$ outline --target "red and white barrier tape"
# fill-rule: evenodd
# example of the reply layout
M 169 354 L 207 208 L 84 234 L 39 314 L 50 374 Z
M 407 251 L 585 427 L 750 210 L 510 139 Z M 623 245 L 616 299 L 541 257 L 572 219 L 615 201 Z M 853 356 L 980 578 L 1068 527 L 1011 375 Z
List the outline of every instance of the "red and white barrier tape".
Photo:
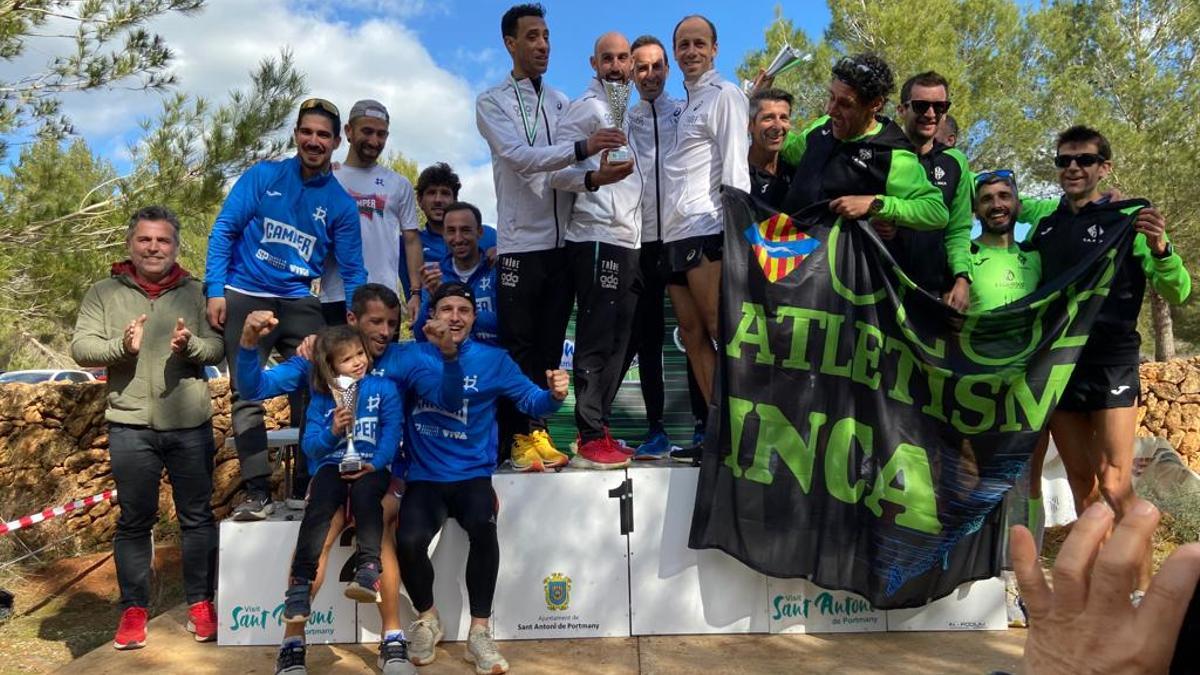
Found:
M 117 491 L 113 489 L 87 498 L 77 500 L 61 506 L 51 508 L 5 523 L 0 523 L 0 535 L 19 530 L 70 512 L 79 509 L 85 508 L 110 499 L 117 495 Z

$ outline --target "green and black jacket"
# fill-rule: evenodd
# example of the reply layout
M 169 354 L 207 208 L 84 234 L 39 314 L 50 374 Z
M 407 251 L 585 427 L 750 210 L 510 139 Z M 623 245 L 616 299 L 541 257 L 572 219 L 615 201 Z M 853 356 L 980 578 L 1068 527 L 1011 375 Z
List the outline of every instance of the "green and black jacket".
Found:
M 948 291 L 953 284 L 954 278 L 960 275 L 970 279 L 972 271 L 970 247 L 973 222 L 973 182 L 966 156 L 957 149 L 935 142 L 931 152 L 918 157 L 931 183 L 938 189 L 949 212 L 949 218 L 946 228 L 940 232 L 901 230 L 898 234 L 900 256 L 897 261 L 907 270 L 918 285 L 932 291 Z
M 1078 363 L 1082 365 L 1138 365 L 1141 338 L 1136 328 L 1147 282 L 1169 303 L 1179 305 L 1190 296 L 1191 280 L 1178 252 L 1159 258 L 1154 256 L 1143 233 L 1136 233 L 1129 255 L 1118 263 L 1115 277 Z M 1150 203 L 1142 199 L 1090 202 L 1074 213 L 1066 197 L 1059 200 L 1022 200 L 1021 220 L 1033 224 L 1028 242 L 1041 254 L 1042 280 L 1051 280 L 1064 273 L 1087 256 L 1094 247 L 1104 243 L 1103 230 L 1118 226 Z
M 815 203 L 850 195 L 874 195 L 882 199 L 884 205 L 876 217 L 916 230 L 940 230 L 947 225 L 948 210 L 938 190 L 931 184 L 910 143 L 900 128 L 885 117 L 877 117 L 875 128 L 856 138 L 842 141 L 833 136 L 831 119 L 824 115 L 799 132 L 789 132 L 779 155 L 783 160 L 797 167 L 782 208 L 785 213 L 795 214 Z

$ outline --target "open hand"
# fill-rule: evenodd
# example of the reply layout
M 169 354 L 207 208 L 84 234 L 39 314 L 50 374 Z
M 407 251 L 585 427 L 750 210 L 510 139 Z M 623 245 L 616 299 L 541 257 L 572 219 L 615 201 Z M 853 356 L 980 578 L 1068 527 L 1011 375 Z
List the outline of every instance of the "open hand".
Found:
M 599 170 L 593 171 L 591 177 L 592 185 L 598 187 L 614 183 L 622 180 L 632 174 L 635 165 L 632 159 L 622 162 L 610 163 L 608 159 L 609 154 L 609 150 L 605 150 L 601 153 L 600 166 Z
M 341 474 L 341 478 L 346 481 L 354 481 L 375 470 L 372 464 L 366 462 L 358 472 Z
M 147 320 L 147 315 L 142 314 L 127 325 L 124 332 L 123 343 L 126 354 L 135 355 L 139 354 L 144 329 L 144 325 Z
M 179 354 L 185 353 L 192 334 L 185 324 L 184 320 L 181 316 L 177 321 L 176 325 L 172 334 L 171 343 L 172 352 Z
M 1138 500 L 1114 528 L 1112 511 L 1103 501 L 1090 506 L 1076 522 L 1061 549 L 1053 567 L 1053 590 L 1045 579 L 1031 533 L 1022 526 L 1012 527 L 1011 540 L 1013 564 L 1030 620 L 1025 650 L 1025 673 L 1077 673 L 1082 663 L 1092 672 L 1166 673 L 1186 610 L 1200 576 L 1200 544 L 1189 544 L 1176 550 L 1154 576 L 1139 607 L 1134 607 L 1130 599 L 1138 569 L 1148 551 L 1161 514 L 1149 502 Z

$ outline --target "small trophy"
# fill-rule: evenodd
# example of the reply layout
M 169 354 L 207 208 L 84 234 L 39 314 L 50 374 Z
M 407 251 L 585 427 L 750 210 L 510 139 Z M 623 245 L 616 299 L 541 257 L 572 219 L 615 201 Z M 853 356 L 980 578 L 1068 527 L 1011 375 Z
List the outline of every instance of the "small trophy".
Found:
M 345 407 L 351 411 L 352 415 L 356 412 L 356 405 L 359 381 L 345 375 L 336 377 L 335 386 L 330 389 L 339 406 Z M 347 430 L 347 446 L 339 465 L 339 472 L 343 474 L 355 473 L 361 470 L 363 466 L 362 457 L 355 451 L 353 438 L 354 434 L 354 427 L 353 422 Z
M 627 82 L 623 83 L 604 81 L 603 83 L 607 96 L 613 126 L 618 129 L 623 129 L 625 116 L 632 91 L 632 85 Z M 613 163 L 617 163 L 630 161 L 632 157 L 629 149 L 626 145 L 608 151 L 608 160 Z
M 776 55 L 772 62 L 765 68 L 766 76 L 773 78 L 803 63 L 810 62 L 814 56 L 810 53 L 806 53 L 797 48 L 785 44 Z M 754 80 L 742 80 L 743 91 L 749 96 L 754 93 Z

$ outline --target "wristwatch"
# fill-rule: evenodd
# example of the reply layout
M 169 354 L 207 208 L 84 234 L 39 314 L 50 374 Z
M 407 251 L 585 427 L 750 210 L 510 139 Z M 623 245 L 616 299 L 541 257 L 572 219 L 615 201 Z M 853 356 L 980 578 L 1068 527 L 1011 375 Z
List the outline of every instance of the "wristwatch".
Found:
M 884 202 L 882 198 L 876 197 L 869 206 L 868 211 L 868 215 L 876 215 L 882 210 L 884 206 Z
M 1167 242 L 1162 254 L 1157 254 L 1152 252 L 1152 256 L 1157 259 L 1165 259 L 1171 256 L 1174 252 L 1173 245 L 1171 242 Z

